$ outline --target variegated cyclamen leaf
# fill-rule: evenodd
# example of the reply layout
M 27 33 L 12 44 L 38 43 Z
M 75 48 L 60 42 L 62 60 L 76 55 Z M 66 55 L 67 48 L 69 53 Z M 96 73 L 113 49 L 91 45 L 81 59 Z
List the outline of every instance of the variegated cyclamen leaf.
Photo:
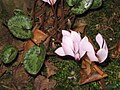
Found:
M 16 57 L 18 52 L 18 50 L 15 46 L 11 45 L 6 45 L 3 49 L 1 53 L 0 57 L 3 62 L 3 63 L 8 64 L 12 62 Z
M 93 0 L 93 3 L 90 9 L 95 9 L 99 8 L 102 4 L 102 0 Z
M 82 14 L 90 8 L 93 2 L 93 0 L 82 0 L 82 1 L 77 3 L 71 10 L 73 13 L 78 14 Z
M 39 48 L 39 46 L 34 46 L 27 51 L 24 57 L 24 67 L 28 73 L 33 74 L 31 75 L 36 75 L 40 70 L 44 62 L 45 57 L 46 53 L 45 46 L 42 44 L 41 43 Z
M 15 12 L 15 16 L 14 16 L 8 20 L 8 28 L 9 28 L 11 33 L 16 37 L 22 39 L 28 39 L 32 37 L 32 31 L 31 30 L 32 26 L 32 22 L 30 18 L 28 16 L 24 15 L 22 11 L 20 10 L 15 10 L 14 14 Z
M 70 6 L 74 6 L 76 3 L 82 1 L 80 0 L 66 0 L 67 4 Z

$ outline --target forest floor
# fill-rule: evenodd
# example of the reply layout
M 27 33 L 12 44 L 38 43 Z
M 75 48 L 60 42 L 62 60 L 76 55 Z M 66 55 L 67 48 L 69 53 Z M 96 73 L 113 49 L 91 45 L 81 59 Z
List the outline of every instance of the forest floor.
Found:
M 12 65 L 4 65 L 0 59 L 0 90 L 35 90 L 34 88 L 35 86 L 38 90 L 38 88 L 42 88 L 40 90 L 87 90 L 102 90 L 103 86 L 102 88 L 100 81 L 91 82 L 83 85 L 79 85 L 80 73 L 81 68 L 79 63 L 74 60 L 67 58 L 62 58 L 52 55 L 54 56 L 49 56 L 46 58 L 47 60 L 43 66 L 41 70 L 40 76 L 39 74 L 36 78 L 36 76 L 32 76 L 27 73 L 26 72 L 23 67 L 23 64 L 19 62 L 21 62 L 21 56 L 18 56 L 18 60 L 13 62 Z M 120 88 L 120 29 L 120 6 L 110 0 L 106 0 L 103 4 L 102 8 L 95 10 L 89 11 L 82 16 L 78 16 L 77 20 L 82 20 L 85 22 L 86 26 L 85 30 L 87 35 L 92 39 L 96 46 L 95 37 L 97 33 L 101 33 L 105 39 L 107 43 L 109 50 L 109 55 L 106 61 L 102 65 L 98 65 L 101 69 L 103 71 L 108 75 L 105 79 L 104 77 L 104 82 L 106 86 L 106 90 L 119 90 Z M 24 42 L 13 37 L 10 33 L 8 29 L 1 24 L 0 25 L 0 52 L 6 44 L 12 44 L 16 46 L 17 48 L 21 49 L 23 46 Z M 51 69 L 52 71 L 47 72 L 49 71 L 46 70 Z M 50 77 L 49 79 L 45 77 Z M 48 76 L 46 75 L 49 74 Z

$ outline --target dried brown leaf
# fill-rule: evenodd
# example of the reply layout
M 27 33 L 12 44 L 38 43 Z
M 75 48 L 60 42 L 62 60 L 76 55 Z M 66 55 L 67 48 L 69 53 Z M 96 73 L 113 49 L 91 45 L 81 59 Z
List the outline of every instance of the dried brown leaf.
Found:
M 119 40 L 115 48 L 115 51 L 111 54 L 111 58 L 117 58 L 115 59 L 120 58 L 120 40 Z
M 29 49 L 36 44 L 38 44 L 44 41 L 45 41 L 45 39 L 49 36 L 46 34 L 40 30 L 39 30 L 37 25 L 33 28 L 32 33 L 33 31 L 33 36 L 31 40 L 26 41 L 24 45 L 24 52 L 25 52 Z
M 88 57 L 86 55 L 82 60 L 82 67 L 81 65 L 82 68 L 80 72 L 81 76 L 80 83 L 80 85 L 91 82 L 102 79 L 103 78 L 107 77 L 107 74 L 102 71 L 95 63 L 91 62 L 90 61 Z
M 120 80 L 120 72 L 118 72 L 118 77 Z
M 81 33 L 84 33 L 86 25 L 87 25 L 85 21 L 83 20 L 77 20 L 75 23 L 74 28 L 75 26 L 74 30 Z
M 30 78 L 28 73 L 27 73 L 22 65 L 18 66 L 15 66 L 12 71 L 13 71 L 13 77 L 14 81 L 13 81 L 15 85 L 16 83 L 16 86 L 21 86 L 19 87 L 26 86 L 27 85 L 29 78 Z
M 7 69 L 4 65 L 1 65 L 0 68 L 0 77 L 3 76 L 4 72 L 5 73 Z
M 34 84 L 35 90 L 53 90 L 54 86 L 55 88 L 56 82 L 55 80 L 49 80 L 49 79 L 44 77 L 44 76 L 39 75 L 39 76 L 36 77 Z
M 37 44 L 38 44 L 44 41 L 44 40 L 49 36 L 40 30 L 36 28 L 36 29 L 33 30 L 33 36 L 32 40 Z
M 30 40 L 29 40 L 25 42 L 24 47 L 24 52 L 25 52 L 33 46 L 36 45 Z
M 49 78 L 49 77 L 54 75 L 55 73 L 56 75 L 56 71 L 57 69 L 52 62 L 49 62 L 48 59 L 45 63 L 45 65 L 47 69 L 47 75 L 48 73 L 47 77 Z

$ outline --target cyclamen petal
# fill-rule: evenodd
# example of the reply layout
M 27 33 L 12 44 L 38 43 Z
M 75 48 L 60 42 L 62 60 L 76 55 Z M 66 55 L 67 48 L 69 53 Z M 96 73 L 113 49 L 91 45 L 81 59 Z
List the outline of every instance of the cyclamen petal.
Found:
M 74 57 L 74 54 L 71 48 L 66 46 L 67 45 L 63 44 L 62 45 L 65 55 L 69 55 L 73 57 Z
M 100 63 L 104 62 L 108 55 L 108 53 L 105 53 L 107 52 L 103 49 L 101 49 L 97 51 L 97 55 L 99 60 L 99 64 Z
M 63 45 L 71 49 L 72 50 L 74 50 L 73 43 L 71 38 L 66 36 L 63 36 L 62 41 L 62 45 Z
M 85 55 L 86 51 L 84 47 L 85 47 L 86 43 L 87 40 L 88 42 L 87 37 L 84 37 L 81 41 L 79 45 L 79 49 L 80 57 L 81 58 Z
M 81 38 L 80 33 L 78 33 L 74 31 L 71 30 L 71 37 L 74 42 L 80 42 L 81 40 Z
M 89 57 L 90 61 L 91 61 L 94 62 L 92 61 L 99 62 L 98 58 L 95 56 L 95 53 L 87 52 L 87 56 Z
M 102 48 L 103 40 L 103 38 L 101 34 L 99 32 L 96 36 L 96 41 L 98 44 L 100 48 Z
M 62 44 L 61 42 L 64 52 L 65 52 L 65 55 L 69 55 L 74 57 L 74 51 L 73 53 L 74 48 L 73 47 L 73 43 L 71 38 L 66 36 L 63 36 L 62 40 Z
M 71 30 L 71 40 L 72 38 L 74 48 L 74 52 L 77 53 L 79 49 L 79 44 L 81 40 L 80 33 L 78 33 L 74 31 Z
M 87 55 L 91 61 L 95 61 L 98 62 L 98 60 L 95 54 L 94 48 L 93 47 L 91 43 L 89 42 L 87 37 L 85 36 L 81 42 L 81 45 L 84 51 L 82 52 L 85 52 L 86 50 L 87 54 Z M 82 53 L 82 55 L 83 55 L 83 54 Z
M 74 58 L 75 56 L 75 60 L 80 60 L 80 56 L 78 52 L 77 54 L 75 54 Z
M 103 49 L 105 49 L 108 54 L 108 49 L 105 39 L 104 42 Z
M 59 55 L 60 56 L 65 56 L 65 53 L 62 47 L 59 47 L 59 48 L 55 50 L 55 53 Z
M 65 30 L 62 30 L 62 34 L 64 38 L 64 36 L 69 36 L 70 38 L 70 34 L 71 35 L 69 31 Z
M 108 55 L 108 48 L 106 42 L 103 38 L 101 34 L 99 34 L 96 36 L 96 40 L 98 44 L 100 47 L 100 48 L 97 52 L 97 56 L 99 60 L 99 64 L 100 63 L 104 62 Z
M 54 5 L 56 1 L 57 0 L 42 0 L 45 2 L 49 3 L 50 5 Z

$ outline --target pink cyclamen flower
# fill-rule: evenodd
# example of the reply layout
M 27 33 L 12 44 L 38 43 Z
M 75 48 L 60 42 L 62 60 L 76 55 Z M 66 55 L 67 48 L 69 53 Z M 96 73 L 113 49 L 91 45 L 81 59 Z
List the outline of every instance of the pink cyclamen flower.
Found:
M 81 40 L 81 47 L 83 48 L 80 48 L 81 52 L 86 52 L 87 54 L 87 55 L 91 61 L 99 62 L 100 63 L 104 62 L 108 55 L 108 49 L 105 39 L 104 40 L 101 34 L 98 34 L 96 37 L 96 41 L 98 44 L 100 48 L 97 52 L 95 52 L 93 47 L 91 43 L 89 42 L 87 37 L 84 37 L 83 39 L 83 43 Z
M 98 58 L 101 63 L 104 62 L 108 55 L 108 49 L 105 39 L 104 40 L 101 34 L 98 34 L 96 37 L 96 41 L 98 44 L 100 48 L 97 52 L 98 53 L 96 53 Z
M 54 5 L 56 1 L 57 0 L 42 0 L 45 2 L 49 3 L 50 5 Z
M 79 44 L 81 40 L 80 33 L 78 33 L 74 31 L 71 30 L 71 32 L 64 30 L 62 30 L 62 36 L 63 34 L 62 40 L 62 44 L 61 42 L 62 47 L 60 47 L 54 52 L 57 54 L 61 56 L 69 55 L 73 57 L 77 60 L 80 60 L 79 48 Z
M 62 30 L 62 36 L 63 34 L 62 41 L 61 46 L 62 44 L 62 46 L 58 48 L 58 49 L 54 52 L 60 56 L 62 56 L 69 55 L 73 57 L 77 60 L 80 60 L 86 53 L 89 58 L 91 62 L 92 61 L 93 63 L 93 61 L 101 63 L 104 62 L 108 55 L 108 50 L 107 45 L 105 39 L 104 40 L 101 34 L 99 34 L 96 36 L 96 40 L 100 48 L 96 53 L 92 44 L 91 44 L 86 36 L 82 39 L 81 40 L 80 33 L 78 33 L 74 31 L 68 32 L 70 31 Z

